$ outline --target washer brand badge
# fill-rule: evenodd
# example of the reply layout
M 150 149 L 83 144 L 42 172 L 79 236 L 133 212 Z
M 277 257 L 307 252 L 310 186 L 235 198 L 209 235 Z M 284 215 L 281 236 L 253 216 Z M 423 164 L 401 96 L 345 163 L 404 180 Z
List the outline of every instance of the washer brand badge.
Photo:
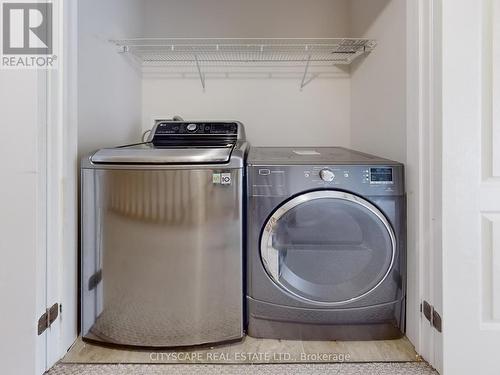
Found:
M 5 69 L 23 69 L 52 68 L 56 67 L 57 57 L 55 53 L 56 49 L 54 33 L 56 22 L 54 16 L 56 3 L 52 1 L 43 1 L 35 3 L 25 2 L 20 1 L 0 0 L 1 5 L 2 35 L 0 39 L 2 44 L 1 49 L 1 67 Z
M 213 173 L 213 184 L 227 185 L 231 185 L 231 173 Z

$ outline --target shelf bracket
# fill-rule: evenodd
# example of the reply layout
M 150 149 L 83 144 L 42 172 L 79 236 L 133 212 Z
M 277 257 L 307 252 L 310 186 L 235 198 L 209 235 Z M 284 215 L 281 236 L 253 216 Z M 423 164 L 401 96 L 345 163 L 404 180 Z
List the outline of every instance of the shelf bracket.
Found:
M 205 90 L 205 76 L 202 72 L 201 69 L 197 55 L 194 55 L 196 64 L 200 79 L 203 89 L 204 92 Z
M 123 45 L 118 47 L 118 53 L 123 54 L 130 52 L 130 49 L 128 45 Z
M 300 88 L 301 91 L 310 81 L 306 81 L 306 79 L 308 71 L 311 58 L 311 55 L 308 55 L 308 57 L 305 68 L 301 83 Z

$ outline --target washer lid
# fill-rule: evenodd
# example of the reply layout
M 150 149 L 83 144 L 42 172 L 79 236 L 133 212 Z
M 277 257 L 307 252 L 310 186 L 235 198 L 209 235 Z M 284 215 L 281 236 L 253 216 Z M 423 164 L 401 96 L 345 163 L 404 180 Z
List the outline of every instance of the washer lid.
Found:
M 91 162 L 98 164 L 194 164 L 228 163 L 230 159 L 234 144 L 217 147 L 178 147 L 158 148 L 149 143 L 113 148 L 105 148 L 99 150 L 91 156 Z

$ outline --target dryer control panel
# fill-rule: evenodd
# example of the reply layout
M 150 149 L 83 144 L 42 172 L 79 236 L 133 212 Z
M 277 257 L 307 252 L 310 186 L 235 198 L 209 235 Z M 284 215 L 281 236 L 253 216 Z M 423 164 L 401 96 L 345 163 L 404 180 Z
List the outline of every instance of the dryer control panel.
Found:
M 295 191 L 300 191 L 320 189 L 335 189 L 349 191 L 369 196 L 374 195 L 404 195 L 404 184 L 403 167 L 399 165 L 392 166 L 374 165 L 370 166 L 362 165 L 298 165 L 296 166 L 250 166 L 249 171 L 249 180 L 251 184 L 248 192 L 254 195 L 269 196 L 285 196 L 291 194 Z

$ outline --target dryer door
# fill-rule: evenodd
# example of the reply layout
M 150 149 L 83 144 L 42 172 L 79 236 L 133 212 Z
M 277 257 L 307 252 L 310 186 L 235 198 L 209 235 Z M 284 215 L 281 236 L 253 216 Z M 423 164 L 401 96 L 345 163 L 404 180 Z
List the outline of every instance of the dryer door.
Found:
M 261 239 L 261 256 L 265 269 L 275 283 L 293 295 L 309 302 L 328 305 L 337 305 L 354 301 L 372 292 L 383 282 L 390 272 L 395 259 L 396 243 L 393 229 L 381 211 L 369 202 L 355 195 L 339 191 L 321 190 L 302 194 L 286 202 L 275 210 L 264 227 Z

